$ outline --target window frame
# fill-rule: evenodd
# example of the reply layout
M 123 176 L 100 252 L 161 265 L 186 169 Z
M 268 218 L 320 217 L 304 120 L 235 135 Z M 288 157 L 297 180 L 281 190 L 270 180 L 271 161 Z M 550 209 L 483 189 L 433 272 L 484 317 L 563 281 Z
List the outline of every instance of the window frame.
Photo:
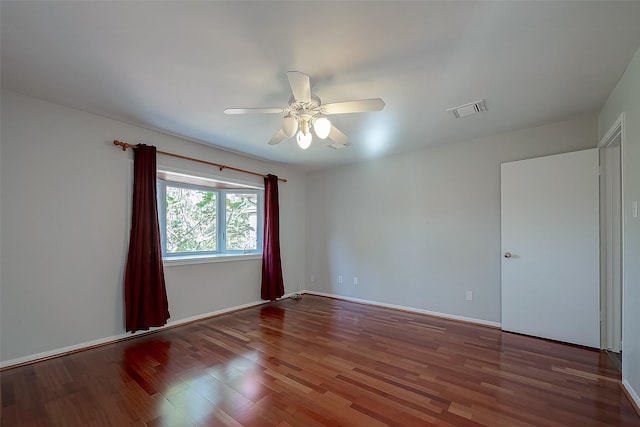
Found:
M 263 247 L 264 209 L 264 188 L 253 183 L 246 183 L 241 181 L 225 179 L 196 172 L 178 170 L 171 168 L 164 168 L 158 167 L 158 175 L 156 179 L 157 192 L 158 218 L 160 228 L 162 256 L 165 264 L 176 265 L 261 258 Z M 216 251 L 195 251 L 176 253 L 167 253 L 166 236 L 166 190 L 168 186 L 216 193 Z M 256 250 L 226 250 L 226 239 L 227 235 L 226 224 L 227 209 L 226 202 L 228 194 L 255 194 L 257 198 L 256 209 Z M 160 176 L 161 174 L 182 176 L 204 182 L 212 182 L 211 186 L 200 184 L 184 183 Z M 216 184 L 224 186 L 234 188 L 215 188 Z

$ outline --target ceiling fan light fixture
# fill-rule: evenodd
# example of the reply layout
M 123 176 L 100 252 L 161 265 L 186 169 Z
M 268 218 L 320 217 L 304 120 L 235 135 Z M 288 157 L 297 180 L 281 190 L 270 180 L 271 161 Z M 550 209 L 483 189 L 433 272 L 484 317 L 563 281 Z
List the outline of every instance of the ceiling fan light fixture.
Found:
M 289 114 L 283 118 L 283 122 L 282 129 L 286 137 L 289 138 L 293 137 L 296 132 L 298 128 L 298 123 L 297 119 Z
M 292 138 L 296 134 L 296 140 L 301 149 L 307 150 L 310 146 L 314 135 L 319 139 L 329 139 L 333 148 L 339 149 L 348 143 L 349 138 L 331 123 L 326 116 L 338 114 L 370 112 L 382 110 L 386 105 L 381 98 L 364 99 L 323 104 L 318 96 L 312 94 L 309 76 L 298 71 L 288 71 L 287 76 L 292 94 L 287 107 L 283 108 L 276 107 L 256 108 L 228 108 L 223 111 L 227 114 L 248 114 L 252 113 L 267 114 L 280 114 L 282 119 L 281 127 L 268 142 L 269 145 L 278 145 L 286 138 Z
M 327 138 L 331 130 L 331 123 L 325 116 L 321 116 L 316 118 L 313 124 L 314 131 L 319 138 L 323 140 Z
M 303 133 L 302 130 L 298 132 L 297 137 L 297 142 L 300 148 L 304 150 L 306 150 L 310 146 L 312 141 L 312 137 L 311 133 L 307 132 L 308 133 Z

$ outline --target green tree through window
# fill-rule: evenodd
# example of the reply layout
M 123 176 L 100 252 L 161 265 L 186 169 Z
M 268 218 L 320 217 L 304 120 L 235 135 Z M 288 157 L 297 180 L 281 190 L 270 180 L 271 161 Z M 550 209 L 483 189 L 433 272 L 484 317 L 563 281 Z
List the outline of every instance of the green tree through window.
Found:
M 228 193 L 226 196 L 226 246 L 227 250 L 256 250 L 257 238 L 256 234 L 257 228 L 257 194 L 250 194 Z
M 164 257 L 179 256 L 189 256 L 225 254 L 248 254 L 261 252 L 262 206 L 262 190 L 256 189 L 211 188 L 207 186 L 189 184 L 158 179 L 158 207 L 160 222 Z M 230 185 L 225 182 L 225 187 Z
M 216 217 L 217 193 L 185 188 L 167 186 L 166 193 L 166 251 L 172 253 L 185 252 L 217 251 L 217 224 Z

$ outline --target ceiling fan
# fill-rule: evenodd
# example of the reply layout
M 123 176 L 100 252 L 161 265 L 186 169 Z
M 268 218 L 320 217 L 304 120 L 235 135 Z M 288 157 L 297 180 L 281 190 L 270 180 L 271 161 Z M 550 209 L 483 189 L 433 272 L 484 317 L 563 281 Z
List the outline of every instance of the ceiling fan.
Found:
M 229 108 L 223 111 L 227 114 L 249 114 L 253 113 L 266 114 L 283 114 L 283 125 L 267 143 L 273 145 L 279 144 L 284 138 L 291 138 L 297 133 L 296 139 L 299 146 L 303 149 L 307 149 L 312 141 L 311 128 L 318 138 L 323 139 L 329 138 L 335 143 L 330 145 L 334 148 L 343 148 L 348 141 L 348 137 L 333 125 L 326 116 L 337 114 L 379 111 L 383 109 L 386 103 L 380 98 L 359 100 L 322 104 L 319 97 L 311 94 L 309 75 L 296 71 L 288 71 L 287 76 L 293 95 L 287 107 L 281 108 L 276 107 L 260 108 Z

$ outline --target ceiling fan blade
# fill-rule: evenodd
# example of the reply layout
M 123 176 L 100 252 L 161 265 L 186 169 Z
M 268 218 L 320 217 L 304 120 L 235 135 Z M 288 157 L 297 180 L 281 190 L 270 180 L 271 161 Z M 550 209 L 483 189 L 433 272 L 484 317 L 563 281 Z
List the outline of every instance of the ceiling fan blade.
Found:
M 285 109 L 279 108 L 274 107 L 272 108 L 228 108 L 224 110 L 224 114 L 252 114 L 256 113 L 265 114 L 283 114 Z
M 309 102 L 311 98 L 310 80 L 309 76 L 300 72 L 294 71 L 287 72 L 287 77 L 289 81 L 294 98 L 296 101 Z
M 325 104 L 321 106 L 321 109 L 326 115 L 337 114 L 364 112 L 379 111 L 383 109 L 385 105 L 384 101 L 380 98 L 359 100 Z
M 335 142 L 335 143 L 340 145 L 344 145 L 348 143 L 349 139 L 346 135 L 334 126 L 332 124 L 331 129 L 328 138 Z
M 285 134 L 283 130 L 281 129 L 279 129 L 276 133 L 271 139 L 268 143 L 270 145 L 276 145 L 280 143 L 285 137 Z

